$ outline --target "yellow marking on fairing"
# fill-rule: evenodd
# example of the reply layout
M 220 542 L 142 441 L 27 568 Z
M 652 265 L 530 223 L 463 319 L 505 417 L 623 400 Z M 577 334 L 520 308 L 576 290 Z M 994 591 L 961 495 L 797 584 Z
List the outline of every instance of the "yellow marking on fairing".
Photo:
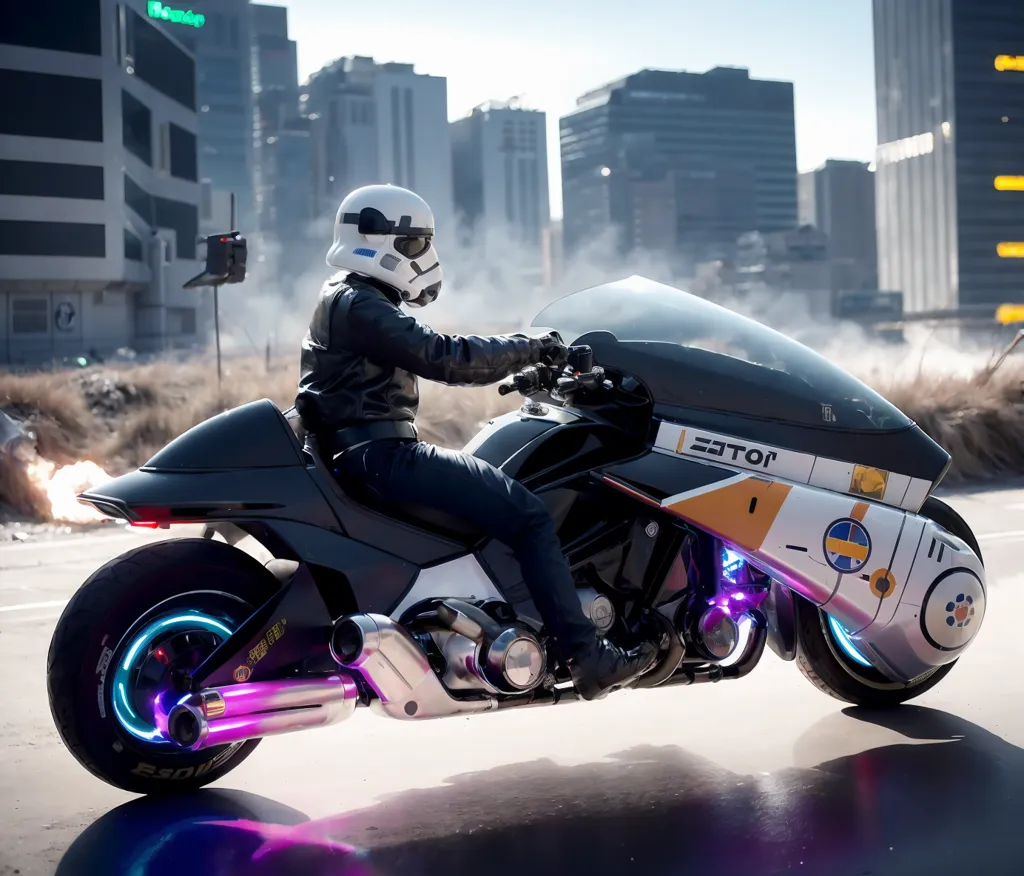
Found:
M 836 538 L 826 538 L 825 544 L 826 552 L 837 554 L 840 556 L 854 559 L 862 561 L 866 560 L 868 556 L 868 547 L 854 542 Z
M 869 584 L 871 592 L 876 596 L 882 599 L 888 598 L 896 591 L 896 580 L 891 571 L 887 569 L 883 568 L 877 570 L 871 575 Z
M 861 465 L 855 465 L 853 470 L 850 483 L 849 492 L 882 500 L 884 498 L 889 472 L 875 468 Z
M 676 453 L 680 454 L 683 452 L 685 439 L 686 435 L 686 430 L 682 428 L 676 447 Z
M 869 508 L 867 503 L 859 502 L 855 504 L 851 517 L 859 522 L 862 522 Z
M 760 549 L 792 488 L 788 485 L 760 478 L 746 478 L 690 498 L 686 498 L 666 506 L 667 510 L 745 550 L 754 551 Z

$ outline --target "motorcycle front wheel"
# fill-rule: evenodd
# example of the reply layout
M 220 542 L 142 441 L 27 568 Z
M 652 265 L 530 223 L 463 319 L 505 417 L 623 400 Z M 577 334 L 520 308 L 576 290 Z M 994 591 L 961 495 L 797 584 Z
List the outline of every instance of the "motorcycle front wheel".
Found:
M 166 737 L 166 717 L 179 695 L 171 679 L 175 672 L 194 669 L 278 588 L 277 580 L 252 557 L 222 542 L 200 539 L 173 539 L 129 551 L 101 567 L 79 589 L 64 610 L 53 634 L 47 660 L 47 681 L 51 713 L 64 744 L 79 763 L 103 781 L 135 794 L 160 794 L 193 790 L 216 780 L 240 764 L 260 742 L 255 740 L 193 752 L 180 749 Z
M 796 606 L 797 648 L 796 663 L 802 674 L 820 690 L 839 700 L 856 705 L 874 708 L 894 707 L 929 691 L 950 673 L 957 660 L 939 667 L 910 683 L 894 682 L 875 669 L 858 650 L 844 629 L 833 619 L 810 602 L 800 597 L 795 597 Z M 968 525 L 950 506 L 931 496 L 918 512 L 965 542 L 981 560 L 982 554 L 976 538 Z

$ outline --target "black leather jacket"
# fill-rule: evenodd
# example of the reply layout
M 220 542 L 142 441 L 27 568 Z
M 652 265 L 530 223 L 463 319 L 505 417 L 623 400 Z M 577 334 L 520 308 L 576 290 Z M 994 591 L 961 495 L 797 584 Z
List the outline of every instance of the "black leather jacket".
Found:
M 519 334 L 487 337 L 447 335 L 434 332 L 400 309 L 400 294 L 386 284 L 351 274 L 325 282 L 301 349 L 301 371 L 296 407 L 306 431 L 323 436 L 351 425 L 382 420 L 414 420 L 419 402 L 417 377 L 452 385 L 485 385 L 495 383 L 541 359 L 542 342 Z

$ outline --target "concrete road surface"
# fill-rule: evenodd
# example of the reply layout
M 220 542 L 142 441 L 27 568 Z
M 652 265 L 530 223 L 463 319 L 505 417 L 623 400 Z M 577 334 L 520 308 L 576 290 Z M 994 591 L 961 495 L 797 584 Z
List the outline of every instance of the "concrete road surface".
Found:
M 50 633 L 64 603 L 94 567 L 153 534 L 115 533 L 0 548 L 0 875 L 125 876 L 272 874 L 319 876 L 330 874 L 667 874 L 861 876 L 868 874 L 1024 874 L 1024 582 L 1024 489 L 955 495 L 950 499 L 979 534 L 991 577 L 990 609 L 980 638 L 946 681 L 911 705 L 883 715 L 851 710 L 823 695 L 769 651 L 754 674 L 736 683 L 619 694 L 597 703 L 414 724 L 392 722 L 360 711 L 348 724 L 266 740 L 251 758 L 209 791 L 167 801 L 133 798 L 91 777 L 62 747 L 49 716 L 43 673 Z

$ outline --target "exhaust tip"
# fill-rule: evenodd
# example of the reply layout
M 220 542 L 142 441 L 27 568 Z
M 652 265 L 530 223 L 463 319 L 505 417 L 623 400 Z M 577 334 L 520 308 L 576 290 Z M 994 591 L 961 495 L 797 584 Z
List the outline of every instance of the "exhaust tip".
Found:
M 343 620 L 336 625 L 331 638 L 330 649 L 333 657 L 340 665 L 350 665 L 358 659 L 364 650 L 364 636 L 362 628 L 355 620 L 350 618 Z
M 168 716 L 168 734 L 173 742 L 182 747 L 190 748 L 198 744 L 203 736 L 203 722 L 193 709 L 185 705 L 177 705 Z

